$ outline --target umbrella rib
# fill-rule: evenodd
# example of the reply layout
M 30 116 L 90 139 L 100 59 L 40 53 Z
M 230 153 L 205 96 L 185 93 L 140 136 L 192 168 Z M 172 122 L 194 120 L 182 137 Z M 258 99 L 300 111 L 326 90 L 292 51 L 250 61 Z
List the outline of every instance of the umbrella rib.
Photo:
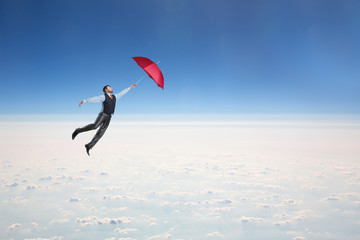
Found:
M 147 74 L 144 74 L 135 84 L 137 85 Z M 159 64 L 160 61 L 159 60 L 156 64 L 156 65 Z

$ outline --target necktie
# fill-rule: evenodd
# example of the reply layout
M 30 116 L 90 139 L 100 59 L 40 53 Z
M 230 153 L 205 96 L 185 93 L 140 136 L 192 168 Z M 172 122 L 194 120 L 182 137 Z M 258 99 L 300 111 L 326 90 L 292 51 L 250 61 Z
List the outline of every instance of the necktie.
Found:
M 111 99 L 113 99 L 113 95 L 111 95 Z

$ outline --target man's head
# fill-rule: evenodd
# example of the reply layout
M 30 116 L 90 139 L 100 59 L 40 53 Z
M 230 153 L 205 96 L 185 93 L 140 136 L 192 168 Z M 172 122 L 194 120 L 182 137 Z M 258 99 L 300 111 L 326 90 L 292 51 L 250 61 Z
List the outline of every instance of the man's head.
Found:
M 113 93 L 113 90 L 110 85 L 107 85 L 103 87 L 103 92 L 106 93 Z

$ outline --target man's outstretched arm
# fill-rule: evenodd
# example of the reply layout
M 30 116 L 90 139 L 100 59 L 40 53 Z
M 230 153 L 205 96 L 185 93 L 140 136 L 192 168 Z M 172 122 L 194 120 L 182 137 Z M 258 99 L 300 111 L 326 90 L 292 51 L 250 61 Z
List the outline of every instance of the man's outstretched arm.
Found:
M 117 100 L 127 93 L 127 92 L 136 86 L 136 84 L 134 84 L 129 87 L 116 94 L 115 93 L 116 100 Z
M 89 98 L 83 100 L 79 103 L 79 107 L 82 107 L 80 106 L 84 103 L 90 103 L 103 102 L 105 100 L 105 96 L 104 95 L 101 95 L 97 96 Z

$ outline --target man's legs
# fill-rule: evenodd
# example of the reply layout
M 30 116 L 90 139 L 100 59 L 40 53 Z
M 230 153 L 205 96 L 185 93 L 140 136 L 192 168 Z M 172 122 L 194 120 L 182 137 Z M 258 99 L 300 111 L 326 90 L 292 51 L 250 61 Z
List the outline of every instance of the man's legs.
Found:
M 108 115 L 104 113 L 100 112 L 94 123 L 89 124 L 81 128 L 77 128 L 72 134 L 72 139 L 74 140 L 75 138 L 79 133 L 87 131 L 94 130 L 100 126 L 100 125 Z
M 111 119 L 111 115 L 106 115 L 106 116 L 101 123 L 100 127 L 97 132 L 93 138 L 89 143 L 85 145 L 87 149 L 92 149 L 94 146 L 100 139 L 104 134 L 106 130 L 109 125 Z
M 77 132 L 77 134 L 82 132 L 91 131 L 89 130 L 94 130 L 99 127 L 102 122 L 104 122 L 104 121 L 108 115 L 104 113 L 99 113 L 99 114 L 94 123 L 89 124 L 81 128 L 77 128 L 75 131 Z

